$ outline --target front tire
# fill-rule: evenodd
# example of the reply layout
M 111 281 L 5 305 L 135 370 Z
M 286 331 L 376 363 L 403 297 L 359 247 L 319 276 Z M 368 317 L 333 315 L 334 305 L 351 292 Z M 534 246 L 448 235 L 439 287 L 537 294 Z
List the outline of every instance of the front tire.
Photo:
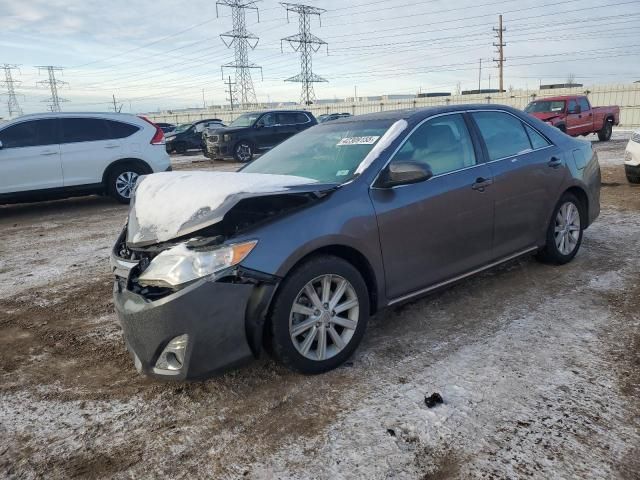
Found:
M 109 195 L 119 202 L 127 205 L 130 201 L 133 190 L 140 175 L 148 173 L 138 166 L 135 165 L 125 164 L 114 169 L 109 175 L 107 189 Z
M 251 144 L 245 141 L 241 141 L 235 146 L 234 151 L 234 156 L 235 160 L 239 162 L 244 163 L 250 162 L 253 158 L 254 153 L 253 148 Z
M 576 196 L 570 193 L 565 193 L 561 198 L 555 208 L 547 230 L 546 243 L 545 247 L 539 251 L 537 257 L 543 262 L 559 265 L 568 263 L 574 258 L 580 248 L 583 236 L 583 229 L 586 222 L 586 217 L 583 206 Z
M 598 137 L 600 141 L 609 141 L 612 135 L 612 122 L 608 120 L 606 120 L 602 128 L 598 133 Z
M 636 184 L 640 184 L 640 176 L 633 175 L 627 174 L 626 177 L 629 183 Z
M 270 344 L 272 353 L 279 362 L 292 369 L 307 374 L 317 374 L 336 368 L 347 360 L 356 349 L 364 334 L 369 315 L 369 296 L 366 284 L 358 270 L 348 262 L 338 257 L 324 255 L 312 258 L 299 266 L 284 279 L 274 302 L 270 317 Z

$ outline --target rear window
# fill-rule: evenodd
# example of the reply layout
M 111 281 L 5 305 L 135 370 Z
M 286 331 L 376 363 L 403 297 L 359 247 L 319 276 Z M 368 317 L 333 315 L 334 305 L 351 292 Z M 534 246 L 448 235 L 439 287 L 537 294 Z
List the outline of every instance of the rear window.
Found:
M 515 117 L 509 114 L 501 112 L 474 112 L 472 115 L 478 126 L 487 148 L 489 154 L 490 160 L 496 160 L 516 155 L 531 150 L 531 145 L 527 134 L 521 121 Z
M 62 143 L 74 143 L 96 141 L 125 138 L 136 132 L 139 128 L 135 126 L 121 122 L 111 120 L 96 118 L 80 118 L 64 118 L 60 119 L 62 132 Z
M 108 126 L 110 134 L 110 138 L 114 139 L 125 138 L 131 136 L 139 130 L 139 127 L 129 124 L 117 121 L 113 121 L 107 120 L 106 122 Z

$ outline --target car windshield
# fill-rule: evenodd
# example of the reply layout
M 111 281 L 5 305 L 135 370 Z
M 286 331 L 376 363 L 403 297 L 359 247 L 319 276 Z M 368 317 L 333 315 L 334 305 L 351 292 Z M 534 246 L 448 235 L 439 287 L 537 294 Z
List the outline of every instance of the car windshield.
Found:
M 181 124 L 176 127 L 175 132 L 175 133 L 179 133 L 187 130 L 193 124 L 188 123 L 186 124 Z
M 231 127 L 247 127 L 252 125 L 257 119 L 260 115 L 259 113 L 248 113 L 240 116 L 228 125 Z
M 344 123 L 329 123 L 310 128 L 288 139 L 244 168 L 242 172 L 301 176 L 314 179 L 323 183 L 343 183 L 351 179 L 359 165 L 392 124 L 393 120 L 373 120 L 369 121 L 355 121 Z
M 536 101 L 532 102 L 525 108 L 525 112 L 530 113 L 550 113 L 563 112 L 565 108 L 565 101 L 551 101 L 543 100 L 541 101 Z

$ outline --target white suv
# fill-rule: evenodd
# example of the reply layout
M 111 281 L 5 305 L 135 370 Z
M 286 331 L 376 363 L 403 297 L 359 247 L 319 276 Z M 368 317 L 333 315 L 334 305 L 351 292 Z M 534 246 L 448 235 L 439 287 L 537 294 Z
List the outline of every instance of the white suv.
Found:
M 35 200 L 95 193 L 108 194 L 123 203 L 128 203 L 138 176 L 172 169 L 169 156 L 166 152 L 164 135 L 161 129 L 147 119 L 133 115 L 116 113 L 45 113 L 24 116 L 0 125 L 0 203 Z

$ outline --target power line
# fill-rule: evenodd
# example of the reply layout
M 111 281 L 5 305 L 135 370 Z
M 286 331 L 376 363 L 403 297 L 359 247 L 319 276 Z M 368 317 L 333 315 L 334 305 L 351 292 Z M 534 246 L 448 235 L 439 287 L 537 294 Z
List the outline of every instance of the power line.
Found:
M 258 65 L 249 62 L 248 53 L 249 49 L 255 49 L 260 38 L 246 30 L 246 10 L 249 9 L 255 10 L 259 20 L 259 13 L 258 9 L 254 4 L 261 0 L 219 0 L 216 4 L 216 13 L 218 10 L 218 5 L 231 7 L 232 13 L 233 30 L 219 35 L 227 48 L 234 47 L 235 58 L 234 62 L 227 63 L 221 67 L 223 80 L 224 78 L 224 68 L 235 68 L 235 81 L 236 97 L 239 97 L 240 104 L 245 108 L 249 106 L 258 104 L 251 76 L 251 69 L 262 69 Z
M 55 73 L 64 71 L 62 67 L 52 66 L 37 66 L 39 71 L 46 69 L 48 74 L 48 79 L 37 82 L 38 85 L 45 86 L 49 86 L 51 93 L 51 97 L 45 101 L 50 103 L 49 107 L 51 112 L 61 112 L 61 107 L 59 103 L 69 101 L 58 96 L 58 88 L 68 83 L 55 78 Z
M 323 45 L 328 47 L 327 42 L 312 34 L 310 30 L 310 17 L 316 14 L 320 23 L 320 15 L 326 11 L 326 10 L 306 5 L 287 3 L 280 3 L 287 10 L 287 20 L 289 20 L 289 12 L 297 13 L 299 18 L 299 33 L 282 39 L 281 44 L 286 41 L 291 47 L 295 51 L 300 53 L 301 73 L 285 80 L 289 82 L 297 82 L 302 83 L 301 104 L 306 105 L 311 105 L 315 100 L 315 95 L 313 83 L 323 82 L 327 82 L 327 80 L 312 72 L 312 54 L 318 51 Z
M 0 85 L 4 85 L 6 87 L 8 96 L 7 105 L 8 109 L 9 117 L 13 117 L 14 115 L 19 116 L 23 114 L 22 110 L 19 105 L 15 91 L 15 86 L 20 83 L 13 80 L 12 73 L 11 71 L 18 68 L 18 65 L 7 64 L 5 63 L 2 68 L 4 69 L 5 75 L 5 81 L 0 83 Z

